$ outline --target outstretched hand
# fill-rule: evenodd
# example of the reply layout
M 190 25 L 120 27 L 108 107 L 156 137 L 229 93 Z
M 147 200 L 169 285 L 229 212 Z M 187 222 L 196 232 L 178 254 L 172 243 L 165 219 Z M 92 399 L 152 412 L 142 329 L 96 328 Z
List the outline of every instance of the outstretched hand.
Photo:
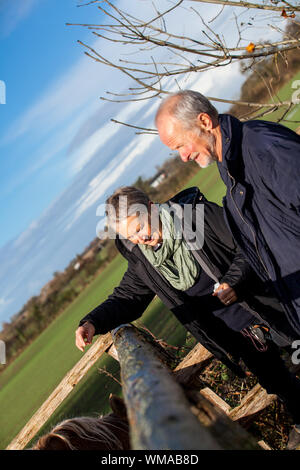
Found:
M 237 296 L 235 290 L 229 286 L 230 285 L 226 283 L 222 283 L 214 292 L 212 295 L 217 296 L 222 303 L 227 306 L 231 304 L 236 301 L 237 301 Z
M 95 328 L 93 324 L 87 321 L 82 326 L 78 327 L 75 333 L 75 338 L 76 336 L 75 343 L 79 350 L 84 351 L 84 349 L 87 344 L 91 344 L 93 336 L 94 336 L 95 332 Z

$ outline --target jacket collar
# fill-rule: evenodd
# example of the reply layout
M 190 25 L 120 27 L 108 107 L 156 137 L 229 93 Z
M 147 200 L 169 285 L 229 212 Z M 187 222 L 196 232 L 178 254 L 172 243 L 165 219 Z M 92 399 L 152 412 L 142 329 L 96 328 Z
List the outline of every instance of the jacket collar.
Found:
M 206 200 L 204 196 L 201 192 L 198 187 L 190 187 L 180 192 L 174 196 L 168 201 L 166 203 L 170 205 L 175 204 L 183 205 L 184 204 L 190 204 L 194 205 L 199 202 L 199 199 L 204 200 Z
M 124 238 L 122 238 L 117 234 L 116 238 L 120 243 L 121 241 L 121 246 L 123 245 L 127 250 L 131 252 L 136 245 L 129 240 Z
M 242 141 L 243 127 L 243 123 L 239 120 L 233 116 L 228 114 L 219 114 L 219 122 L 221 131 L 222 139 L 222 162 L 218 163 L 218 166 L 226 170 L 228 170 L 231 175 L 234 176 L 240 175 L 243 170 L 243 165 L 241 145 Z

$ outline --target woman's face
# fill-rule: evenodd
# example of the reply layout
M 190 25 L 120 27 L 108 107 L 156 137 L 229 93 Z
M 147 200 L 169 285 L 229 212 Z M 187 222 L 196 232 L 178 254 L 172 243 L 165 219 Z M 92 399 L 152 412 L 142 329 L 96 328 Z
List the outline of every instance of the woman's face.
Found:
M 146 212 L 139 215 L 132 215 L 123 220 L 118 223 L 117 228 L 118 233 L 124 238 L 129 240 L 135 244 L 142 244 L 152 246 L 154 246 L 162 242 L 162 235 L 161 224 L 160 220 L 158 216 L 158 211 L 153 210 L 150 215 L 150 212 Z

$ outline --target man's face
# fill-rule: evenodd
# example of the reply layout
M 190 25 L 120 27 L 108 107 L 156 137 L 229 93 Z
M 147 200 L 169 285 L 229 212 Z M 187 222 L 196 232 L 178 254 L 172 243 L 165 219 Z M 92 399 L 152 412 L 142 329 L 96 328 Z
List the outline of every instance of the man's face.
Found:
M 152 246 L 154 246 L 162 242 L 162 234 L 161 225 L 158 217 L 152 215 L 152 219 L 150 213 L 144 213 L 139 215 L 132 215 L 120 221 L 117 225 L 117 232 L 123 237 L 129 240 L 135 244 L 142 244 Z
M 200 128 L 196 127 L 190 130 L 186 130 L 178 120 L 167 115 L 157 123 L 157 126 L 161 141 L 172 150 L 178 151 L 183 162 L 191 161 L 195 161 L 201 168 L 205 168 L 218 160 L 216 149 L 216 140 L 214 135 L 206 130 L 201 132 Z

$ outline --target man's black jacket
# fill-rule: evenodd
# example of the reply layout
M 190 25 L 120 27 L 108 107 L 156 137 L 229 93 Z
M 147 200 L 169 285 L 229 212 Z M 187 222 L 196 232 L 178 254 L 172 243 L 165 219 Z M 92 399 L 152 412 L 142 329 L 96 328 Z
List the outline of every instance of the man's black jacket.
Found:
M 282 304 L 288 321 L 293 329 L 300 335 L 300 136 L 288 128 L 277 123 L 260 120 L 251 120 L 243 122 L 227 114 L 220 114 L 219 121 L 222 137 L 222 161 L 218 163 L 219 172 L 227 188 L 226 196 L 223 201 L 224 211 L 228 225 L 234 238 L 252 267 L 262 280 L 268 284 Z
M 128 260 L 128 268 L 119 285 L 107 299 L 82 319 L 79 325 L 89 320 L 95 327 L 95 334 L 104 334 L 118 326 L 138 319 L 143 313 L 156 294 L 169 309 L 174 313 L 177 318 L 196 338 L 199 342 L 238 374 L 243 375 L 236 362 L 239 357 L 239 352 L 235 348 L 235 338 L 238 333 L 229 328 L 223 321 L 211 314 L 206 316 L 201 310 L 201 305 L 195 312 L 195 305 L 192 301 L 184 292 L 176 290 L 147 260 L 137 245 L 127 240 L 116 238 L 116 245 L 121 254 Z M 289 330 L 285 333 L 285 325 L 280 324 L 281 314 L 272 303 L 272 299 L 268 299 L 266 306 L 261 303 L 262 297 L 249 294 L 253 289 L 259 294 L 263 294 L 262 285 L 237 247 L 225 223 L 222 208 L 214 203 L 207 201 L 198 188 L 194 187 L 181 192 L 166 203 L 170 206 L 183 206 L 187 204 L 192 204 L 192 220 L 184 219 L 183 236 L 192 249 L 190 233 L 196 220 L 195 216 L 204 204 L 204 242 L 202 248 L 193 250 L 193 254 L 207 274 L 217 282 L 226 282 L 235 289 L 239 297 L 240 303 L 258 317 L 258 322 L 266 324 L 273 328 L 285 339 L 290 339 Z M 197 225 L 197 230 L 202 229 Z

